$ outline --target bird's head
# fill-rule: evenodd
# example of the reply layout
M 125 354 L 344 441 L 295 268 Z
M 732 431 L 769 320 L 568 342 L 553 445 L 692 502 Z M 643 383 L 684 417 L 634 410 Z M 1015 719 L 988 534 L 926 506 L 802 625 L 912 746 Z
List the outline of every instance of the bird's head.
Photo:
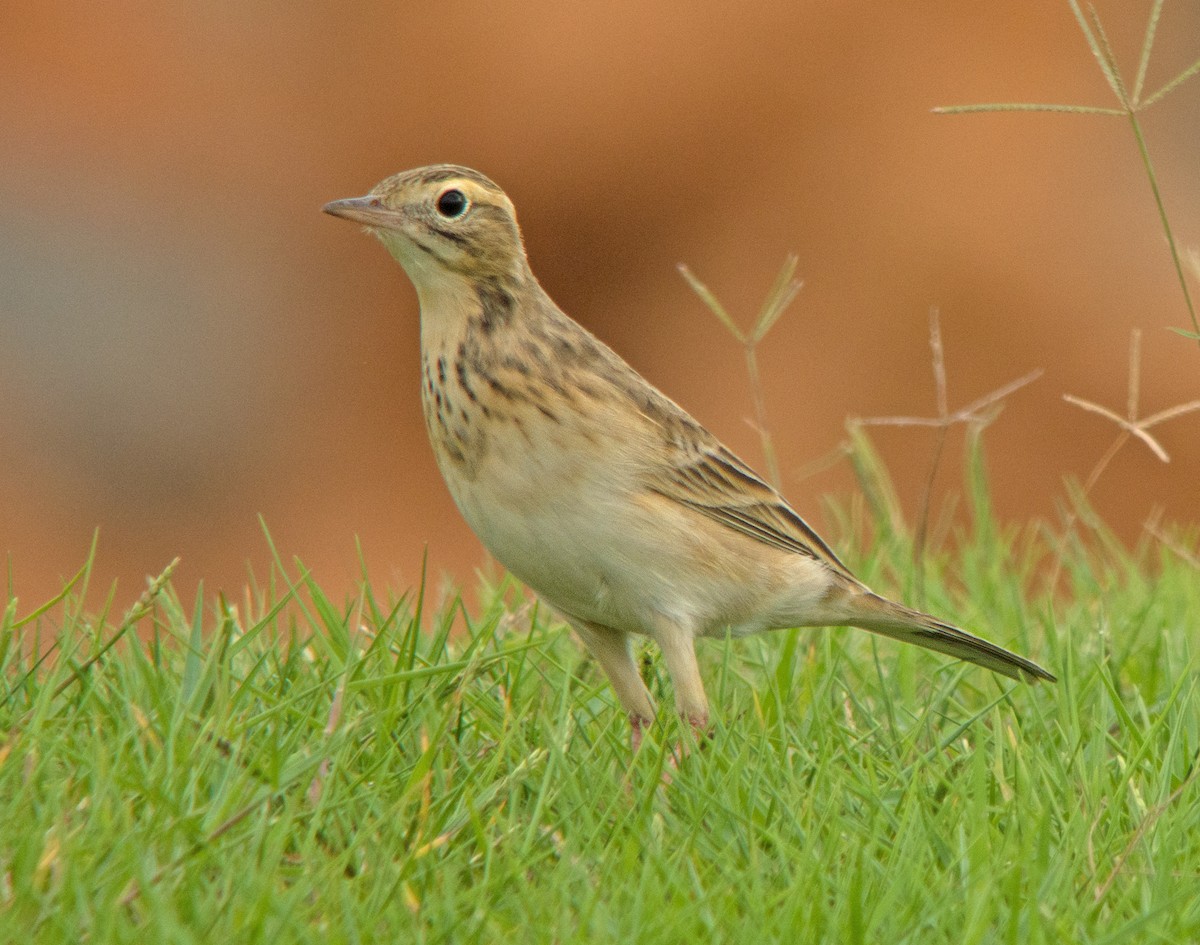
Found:
M 498 186 L 479 172 L 457 165 L 436 165 L 402 172 L 380 182 L 366 196 L 337 200 L 324 205 L 324 212 L 363 224 L 378 237 L 403 267 L 419 291 L 432 288 L 452 274 L 470 281 L 488 278 L 524 278 L 529 269 L 512 202 Z

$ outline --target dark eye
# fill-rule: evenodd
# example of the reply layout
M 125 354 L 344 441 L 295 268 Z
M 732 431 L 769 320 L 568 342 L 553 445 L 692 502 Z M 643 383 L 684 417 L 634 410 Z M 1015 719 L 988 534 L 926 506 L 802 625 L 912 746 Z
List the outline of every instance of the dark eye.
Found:
M 439 214 L 448 218 L 458 218 L 466 211 L 469 202 L 467 198 L 460 190 L 450 188 L 438 197 L 436 205 Z

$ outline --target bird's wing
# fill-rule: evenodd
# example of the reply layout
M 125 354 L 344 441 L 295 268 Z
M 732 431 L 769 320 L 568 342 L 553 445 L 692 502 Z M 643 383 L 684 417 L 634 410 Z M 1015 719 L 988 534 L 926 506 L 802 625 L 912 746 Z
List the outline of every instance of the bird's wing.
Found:
M 693 510 L 722 525 L 774 548 L 816 559 L 857 586 L 861 584 L 821 538 L 775 490 L 676 403 L 652 386 L 609 348 L 585 333 L 588 340 L 588 363 L 604 362 L 606 369 L 602 376 L 632 404 L 647 424 L 646 452 L 655 458 L 641 469 L 645 489 Z M 571 321 L 555 309 L 561 319 Z
M 686 448 L 673 449 L 672 461 L 651 476 L 648 486 L 653 492 L 694 510 L 721 524 L 770 546 L 818 560 L 857 584 L 857 580 L 823 540 L 788 504 L 778 492 L 717 441 L 697 441 L 694 430 Z

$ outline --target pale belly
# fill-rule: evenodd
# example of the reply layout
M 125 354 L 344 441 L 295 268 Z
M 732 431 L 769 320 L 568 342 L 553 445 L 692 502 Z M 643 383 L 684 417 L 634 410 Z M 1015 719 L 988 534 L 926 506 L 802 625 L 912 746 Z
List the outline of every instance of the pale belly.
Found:
M 548 602 L 569 616 L 604 624 L 628 623 L 644 602 L 615 599 L 614 585 L 623 586 L 621 561 L 625 544 L 614 508 L 618 500 L 615 491 L 605 492 L 578 471 L 540 456 L 502 457 L 492 452 L 471 480 L 451 474 L 444 477 L 461 514 L 492 555 L 506 568 Z
M 816 602 L 830 585 L 825 568 L 797 555 L 762 554 L 753 540 L 701 518 L 696 513 L 640 490 L 633 476 L 611 457 L 605 463 L 583 462 L 576 451 L 555 448 L 553 435 L 536 450 L 521 442 L 490 448 L 470 479 L 458 474 L 448 457 L 438 456 L 446 482 L 464 518 L 497 560 L 566 617 L 637 633 L 653 633 L 652 622 L 662 617 L 699 635 L 741 634 L 804 622 L 806 601 Z

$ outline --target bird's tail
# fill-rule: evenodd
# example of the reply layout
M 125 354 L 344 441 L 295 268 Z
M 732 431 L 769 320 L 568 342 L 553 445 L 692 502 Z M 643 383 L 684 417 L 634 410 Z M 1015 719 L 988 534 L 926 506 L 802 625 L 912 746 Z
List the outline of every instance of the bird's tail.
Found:
M 1055 676 L 1034 662 L 931 616 L 896 603 L 873 593 L 868 592 L 854 598 L 853 616 L 848 623 L 905 642 L 911 643 L 980 665 L 1016 680 L 1035 683 L 1041 680 L 1056 682 Z

